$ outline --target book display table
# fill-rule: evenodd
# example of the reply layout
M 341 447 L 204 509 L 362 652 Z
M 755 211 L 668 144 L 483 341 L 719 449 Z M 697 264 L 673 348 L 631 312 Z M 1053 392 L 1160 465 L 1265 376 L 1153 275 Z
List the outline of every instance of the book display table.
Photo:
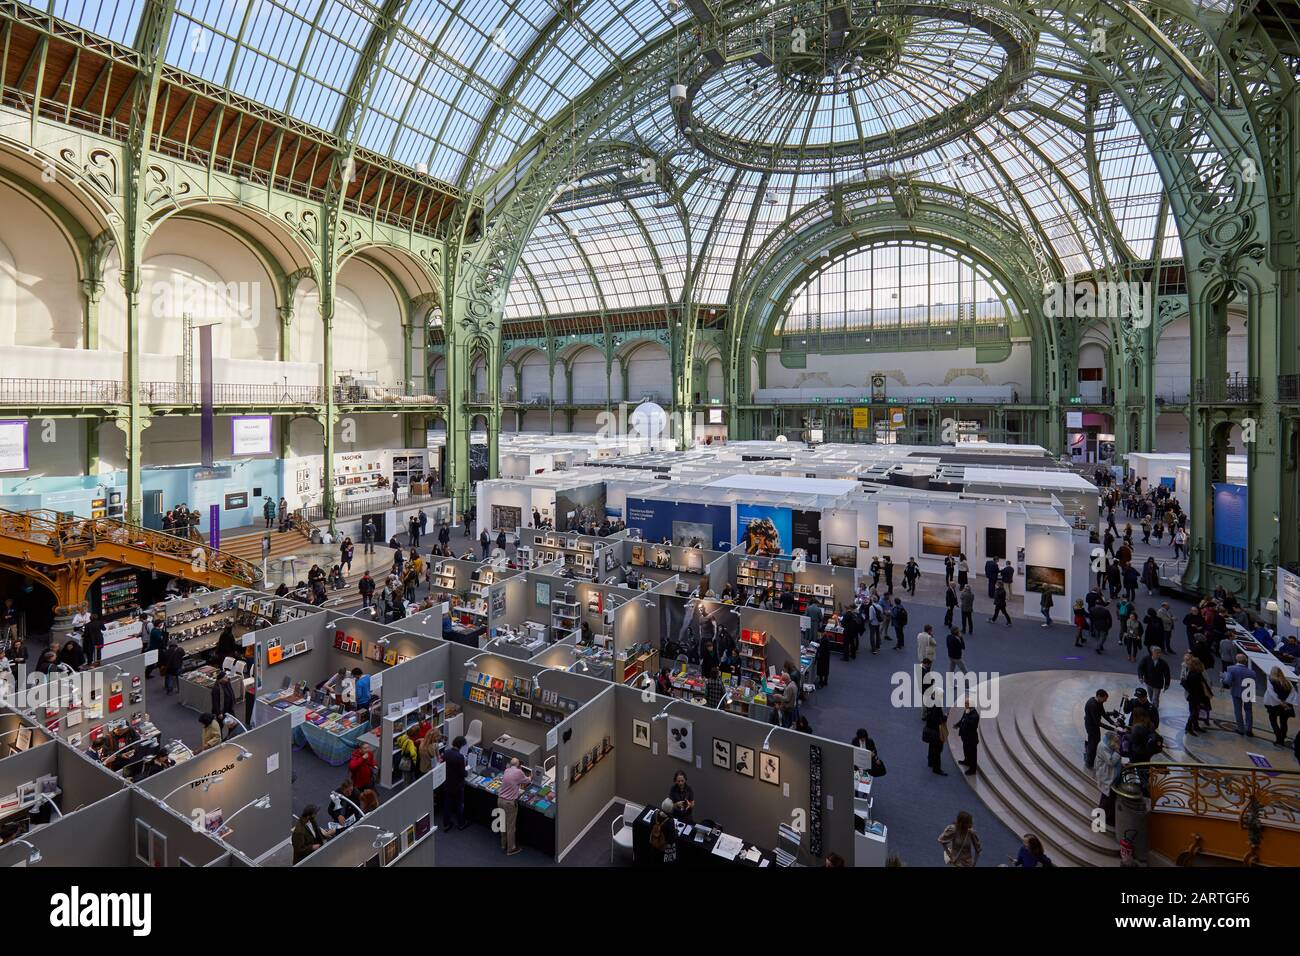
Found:
M 774 855 L 740 839 L 721 832 L 707 830 L 698 825 L 685 825 L 677 821 L 673 821 L 677 830 L 676 849 L 676 865 L 689 866 L 730 866 L 771 867 L 775 865 Z M 646 807 L 633 824 L 633 843 L 634 863 L 639 866 L 663 866 L 662 854 L 650 846 L 649 839 L 656 807 Z

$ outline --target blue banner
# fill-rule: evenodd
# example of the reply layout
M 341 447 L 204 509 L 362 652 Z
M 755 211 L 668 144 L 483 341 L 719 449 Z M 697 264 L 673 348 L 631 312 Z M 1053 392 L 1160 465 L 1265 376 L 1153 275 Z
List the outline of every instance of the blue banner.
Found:
M 1212 485 L 1213 493 L 1213 562 L 1221 566 L 1243 570 L 1247 568 L 1247 545 L 1248 486 L 1226 483 L 1216 483 Z
M 736 538 L 743 543 L 746 554 L 765 556 L 789 556 L 793 549 L 791 509 L 787 508 L 737 503 L 736 508 Z
M 626 504 L 627 517 L 626 522 L 629 528 L 639 529 L 645 541 L 659 543 L 668 540 L 674 545 L 684 547 L 700 547 L 711 550 L 726 550 L 731 534 L 731 515 L 729 506 L 698 504 L 629 497 Z

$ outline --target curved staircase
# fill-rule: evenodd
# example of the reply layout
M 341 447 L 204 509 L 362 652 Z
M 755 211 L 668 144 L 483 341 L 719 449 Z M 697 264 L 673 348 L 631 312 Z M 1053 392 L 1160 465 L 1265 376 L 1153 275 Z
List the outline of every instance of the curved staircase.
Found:
M 1101 795 L 1083 764 L 1082 706 L 1087 697 L 1061 685 L 1078 681 L 1079 673 L 1051 671 L 1004 675 L 999 678 L 999 715 L 981 719 L 977 776 L 965 777 L 988 808 L 1018 834 L 1033 832 L 1043 841 L 1049 855 L 1058 866 L 1118 866 L 1120 853 L 1113 833 L 1094 833 L 1092 811 Z M 1069 701 L 1078 745 L 1071 751 L 1054 716 L 1061 716 L 1062 700 Z M 1115 674 L 1100 686 L 1132 686 L 1132 677 Z M 955 732 L 948 740 L 957 760 L 961 755 L 961 746 Z M 1089 675 L 1080 684 L 1096 690 L 1098 675 Z

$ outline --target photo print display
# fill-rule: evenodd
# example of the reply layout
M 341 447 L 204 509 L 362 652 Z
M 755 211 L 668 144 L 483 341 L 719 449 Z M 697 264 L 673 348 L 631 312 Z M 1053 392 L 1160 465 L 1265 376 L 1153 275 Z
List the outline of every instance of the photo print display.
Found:
M 734 749 L 734 768 L 737 773 L 751 778 L 755 776 L 754 752 L 752 748 L 736 745 Z
M 667 718 L 667 744 L 670 755 L 678 759 L 689 762 L 693 760 L 693 722 L 670 714 Z
M 638 719 L 633 719 L 633 743 L 644 748 L 649 749 L 651 745 L 650 730 L 650 722 Z
M 857 559 L 857 550 L 851 546 L 828 544 L 826 545 L 827 563 L 833 566 L 844 567 L 856 567 Z
M 965 552 L 965 528 L 961 526 L 946 525 L 921 522 L 919 526 L 920 550 L 923 555 L 939 557 L 956 557 Z
M 765 751 L 760 754 L 760 780 L 775 785 L 780 785 L 780 760 L 778 756 L 772 753 Z
M 714 766 L 724 770 L 729 770 L 731 767 L 731 760 L 732 746 L 730 742 L 719 738 L 713 738 L 712 758 Z
M 1025 591 L 1030 592 L 1045 592 L 1056 595 L 1066 595 L 1066 573 L 1064 569 L 1037 565 L 1025 565 Z

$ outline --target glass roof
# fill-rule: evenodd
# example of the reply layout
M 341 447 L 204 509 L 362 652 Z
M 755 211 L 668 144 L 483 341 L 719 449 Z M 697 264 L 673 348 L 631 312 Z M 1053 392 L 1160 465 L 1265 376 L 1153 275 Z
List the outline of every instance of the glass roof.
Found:
M 456 185 L 470 176 L 475 152 L 491 171 L 612 68 L 673 29 L 662 0 L 409 0 L 369 92 L 357 133 L 360 145 Z M 1107 93 L 1088 97 L 1087 66 L 1047 34 L 1036 38 L 1034 73 L 1000 114 L 921 154 L 883 166 L 863 165 L 849 176 L 873 178 L 887 172 L 948 184 L 998 206 L 1041 243 L 1067 272 L 1087 271 L 1118 261 L 1180 255 L 1179 239 L 1154 164 L 1132 121 Z M 738 267 L 785 218 L 831 186 L 831 173 L 769 173 L 737 168 L 692 149 L 664 95 L 614 133 L 659 153 L 678 183 L 695 174 L 683 196 L 687 223 L 660 196 L 611 196 L 608 202 L 548 214 L 527 245 L 509 297 L 508 316 L 640 308 L 677 300 L 693 275 L 692 300 L 725 304 Z M 721 135 L 803 148 L 868 141 L 936 115 L 983 89 L 1005 64 L 1007 52 L 986 34 L 960 23 L 918 16 L 889 44 L 871 36 L 856 44 L 861 63 L 804 63 L 793 74 L 745 60 L 713 73 L 694 97 L 694 117 Z M 329 131 L 339 127 L 348 91 L 381 9 L 380 0 L 179 0 L 165 56 L 173 65 Z M 34 0 L 34 6 L 119 42 L 134 42 L 145 0 Z M 681 28 L 695 25 L 688 9 L 675 14 Z M 1090 141 L 1097 159 L 1095 179 L 1086 160 Z M 1164 248 L 1153 249 L 1161 226 Z

